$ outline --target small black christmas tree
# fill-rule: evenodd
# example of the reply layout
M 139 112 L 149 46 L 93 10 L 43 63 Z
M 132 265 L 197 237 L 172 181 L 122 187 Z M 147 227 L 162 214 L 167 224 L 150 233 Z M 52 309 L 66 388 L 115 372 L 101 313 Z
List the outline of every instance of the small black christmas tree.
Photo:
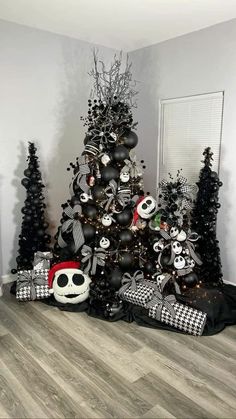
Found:
M 49 225 L 45 220 L 44 210 L 46 206 L 44 200 L 43 190 L 44 186 L 42 182 L 41 171 L 40 173 L 38 158 L 36 154 L 37 149 L 33 143 L 29 142 L 29 155 L 27 159 L 28 163 L 28 167 L 24 172 L 25 177 L 21 181 L 22 185 L 26 188 L 26 198 L 24 202 L 24 206 L 21 211 L 23 214 L 21 233 L 19 236 L 19 246 L 18 255 L 16 259 L 17 265 L 17 269 L 32 269 L 32 264 L 34 257 L 34 252 L 39 251 L 45 251 L 49 250 L 49 245 L 51 240 L 51 236 L 46 231 Z M 12 273 L 17 272 L 13 268 Z
M 199 267 L 199 276 L 202 281 L 213 284 L 218 285 L 222 282 L 222 276 L 219 242 L 217 239 L 216 232 L 217 214 L 220 207 L 218 193 L 219 195 L 219 187 L 222 186 L 222 182 L 220 181 L 217 173 L 211 169 L 213 157 L 210 147 L 207 147 L 204 151 L 204 160 L 202 161 L 204 165 L 200 172 L 199 180 L 197 183 L 199 189 L 194 209 L 192 213 L 192 227 L 200 236 L 198 243 L 198 253 L 199 253 L 203 263 L 201 267 Z

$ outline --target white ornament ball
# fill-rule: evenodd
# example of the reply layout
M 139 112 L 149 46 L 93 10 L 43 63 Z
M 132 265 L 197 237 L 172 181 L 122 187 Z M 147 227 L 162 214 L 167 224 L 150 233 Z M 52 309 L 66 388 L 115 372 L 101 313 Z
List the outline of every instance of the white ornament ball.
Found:
M 124 183 L 128 182 L 130 178 L 129 172 L 121 172 L 120 176 L 120 180 Z
M 108 238 L 104 237 L 102 237 L 99 243 L 99 244 L 101 248 L 105 249 L 109 248 L 110 244 L 110 240 Z
M 184 258 L 182 257 L 184 256 L 178 255 L 180 256 L 176 256 L 174 260 L 174 267 L 177 269 L 183 269 L 185 267 L 185 263 L 186 263 Z
M 176 238 L 178 241 L 185 241 L 187 237 L 187 236 L 184 230 L 181 230 L 178 234 Z
M 171 227 L 170 232 L 170 234 L 171 238 L 175 238 L 179 233 L 179 229 L 176 227 Z
M 108 214 L 104 214 L 102 218 L 102 224 L 107 227 L 111 225 L 112 223 L 112 219 L 110 215 Z
M 110 161 L 111 160 L 109 156 L 110 155 L 104 154 L 103 155 L 101 158 L 101 160 L 102 164 L 106 166 Z
M 174 241 L 172 244 L 172 249 L 174 253 L 178 255 L 179 254 L 181 253 L 183 249 L 182 250 L 182 246 L 178 241 Z

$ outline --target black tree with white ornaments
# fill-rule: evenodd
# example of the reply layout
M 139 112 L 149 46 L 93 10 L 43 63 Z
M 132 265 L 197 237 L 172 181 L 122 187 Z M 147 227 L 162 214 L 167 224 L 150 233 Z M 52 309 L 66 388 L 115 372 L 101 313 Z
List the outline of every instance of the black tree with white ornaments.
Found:
M 48 251 L 51 240 L 51 236 L 47 232 L 49 225 L 45 217 L 45 211 L 46 205 L 44 201 L 43 189 L 44 187 L 40 170 L 38 158 L 36 154 L 37 149 L 34 143 L 29 142 L 28 150 L 29 154 L 27 160 L 28 162 L 28 166 L 24 172 L 25 177 L 21 181 L 22 185 L 26 188 L 26 198 L 24 202 L 24 206 L 21 211 L 23 215 L 21 230 L 19 237 L 19 246 L 18 255 L 16 259 L 18 270 L 23 270 L 32 269 L 34 256 L 35 251 Z M 14 268 L 11 273 L 17 273 Z
M 209 146 L 203 152 L 204 159 L 203 162 L 204 165 L 200 172 L 199 179 L 197 184 L 199 189 L 194 209 L 192 213 L 192 225 L 196 232 L 197 231 L 200 236 L 198 244 L 198 251 L 201 257 L 203 264 L 198 269 L 201 280 L 208 283 L 219 285 L 222 281 L 222 274 L 219 243 L 216 233 L 217 214 L 220 207 L 219 198 L 219 189 L 222 185 L 222 184 L 217 173 L 212 169 L 213 154 Z
M 136 106 L 134 99 L 137 93 L 135 89 L 135 82 L 132 82 L 131 65 L 128 60 L 122 64 L 122 57 L 116 57 L 108 70 L 94 53 L 94 67 L 90 74 L 94 80 L 94 98 L 88 101 L 89 108 L 87 117 L 82 119 L 87 130 L 84 142 L 85 147 L 81 156 L 76 158 L 75 163 L 70 163 L 73 173 L 73 177 L 70 187 L 71 198 L 62 206 L 63 210 L 61 224 L 55 237 L 56 241 L 54 249 L 55 261 L 61 262 L 71 260 L 79 262 L 84 274 L 90 277 L 92 281 L 90 285 L 90 295 L 91 299 L 107 306 L 119 307 L 119 300 L 117 292 L 121 285 L 121 281 L 125 273 L 133 274 L 139 268 L 143 274 L 149 275 L 155 271 L 155 252 L 150 253 L 149 232 L 147 220 L 153 216 L 157 209 L 156 201 L 150 196 L 144 197 L 142 176 L 143 172 L 143 161 L 139 162 L 135 154 L 134 149 L 138 142 L 138 137 L 134 130 L 136 125 L 133 121 L 132 108 Z M 72 297 L 68 302 L 73 303 Z

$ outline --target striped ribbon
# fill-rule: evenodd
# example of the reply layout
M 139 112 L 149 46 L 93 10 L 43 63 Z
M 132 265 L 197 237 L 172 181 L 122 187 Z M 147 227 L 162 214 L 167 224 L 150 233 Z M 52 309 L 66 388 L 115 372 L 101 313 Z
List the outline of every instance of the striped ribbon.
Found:
M 88 165 L 88 158 L 85 154 L 84 156 L 80 156 L 78 160 L 79 169 L 78 171 L 72 180 L 72 181 L 69 188 L 71 196 L 73 196 L 75 192 L 74 193 L 74 188 L 75 184 L 79 186 L 83 191 L 83 192 L 88 193 L 88 192 L 90 188 L 86 180 L 87 175 L 90 174 L 90 169 Z
M 120 289 L 118 293 L 121 297 L 122 296 L 126 290 L 130 288 L 133 292 L 134 291 L 137 289 L 137 283 L 142 281 L 144 280 L 144 276 L 142 271 L 141 270 L 137 270 L 133 275 L 133 276 L 127 272 L 123 275 L 121 283 L 122 283 L 122 287 Z
M 36 286 L 40 286 L 48 284 L 47 283 L 45 275 L 41 274 L 42 273 L 37 273 L 34 271 L 23 271 L 18 273 L 17 283 L 17 287 L 16 291 L 18 291 L 23 288 L 29 286 L 30 286 L 30 296 L 31 300 L 35 300 L 36 298 Z
M 175 312 L 173 305 L 176 301 L 176 299 L 174 295 L 168 295 L 165 297 L 162 295 L 160 291 L 156 290 L 151 300 L 147 303 L 146 308 L 148 309 L 152 308 L 156 308 L 156 314 L 155 316 L 158 321 L 160 321 L 163 308 L 164 306 L 174 320 L 176 315 Z
M 101 266 L 105 266 L 106 250 L 102 248 L 98 248 L 93 251 L 91 247 L 84 245 L 82 249 L 81 248 L 81 253 L 83 257 L 81 261 L 83 263 L 84 263 L 88 262 L 85 268 L 84 269 L 84 273 L 87 274 L 90 272 L 91 275 L 95 275 L 97 267 L 97 265 Z
M 58 241 L 58 245 L 62 248 L 66 248 L 67 244 L 62 237 L 62 234 L 68 232 L 72 231 L 73 238 L 75 246 L 75 252 L 77 252 L 82 245 L 83 245 L 85 241 L 82 226 L 80 220 L 74 216 L 81 215 L 82 211 L 82 207 L 78 204 L 73 207 L 69 206 L 65 208 L 64 213 L 70 218 L 64 222 L 61 227 L 59 234 Z

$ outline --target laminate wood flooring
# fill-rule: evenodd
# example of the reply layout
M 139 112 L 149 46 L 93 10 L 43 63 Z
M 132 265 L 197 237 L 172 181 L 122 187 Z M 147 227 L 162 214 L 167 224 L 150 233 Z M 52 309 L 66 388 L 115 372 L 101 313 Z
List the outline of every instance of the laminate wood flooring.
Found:
M 211 337 L 193 337 L 161 330 L 150 329 L 123 322 L 110 323 L 89 317 L 84 313 L 61 312 L 57 308 L 45 305 L 40 302 L 18 303 L 7 289 L 0 302 L 0 418 L 236 418 L 236 326 L 229 327 L 219 334 Z

